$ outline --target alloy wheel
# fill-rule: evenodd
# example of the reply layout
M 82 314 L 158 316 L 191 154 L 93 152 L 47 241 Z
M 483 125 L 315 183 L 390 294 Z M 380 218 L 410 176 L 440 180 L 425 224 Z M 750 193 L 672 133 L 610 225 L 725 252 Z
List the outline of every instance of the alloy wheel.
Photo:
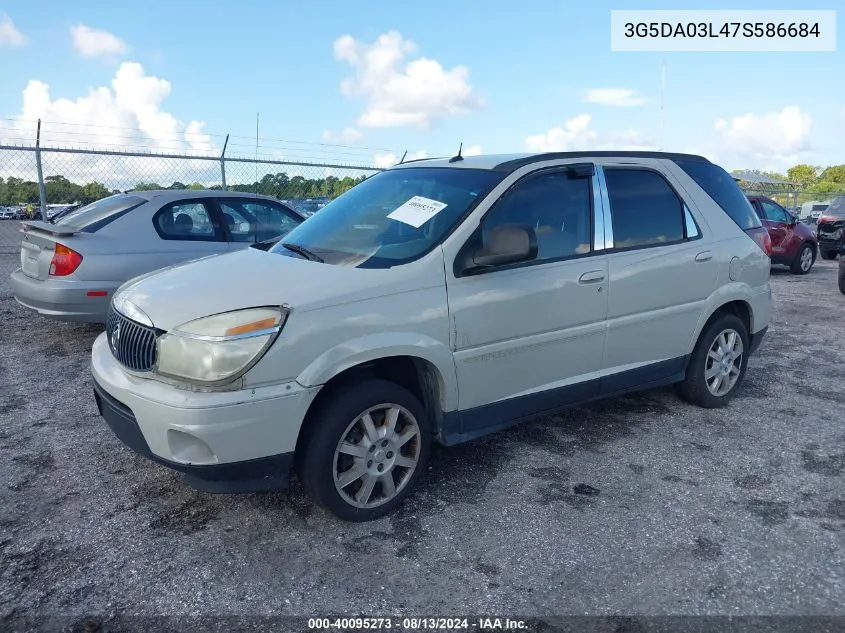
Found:
M 346 503 L 359 508 L 374 508 L 391 500 L 408 484 L 418 465 L 422 446 L 419 424 L 408 410 L 396 404 L 384 403 L 368 409 L 355 418 L 347 427 L 336 447 L 333 463 L 333 473 L 335 488 Z
M 738 381 L 742 367 L 744 350 L 742 338 L 736 330 L 730 329 L 724 329 L 714 340 L 705 359 L 705 381 L 711 394 L 718 397 L 724 396 L 731 391 Z

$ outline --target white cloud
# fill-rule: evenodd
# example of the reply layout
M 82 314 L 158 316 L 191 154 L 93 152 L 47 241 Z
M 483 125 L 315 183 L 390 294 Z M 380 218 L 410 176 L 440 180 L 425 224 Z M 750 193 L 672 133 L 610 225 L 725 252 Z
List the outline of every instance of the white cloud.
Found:
M 27 44 L 28 38 L 20 31 L 19 31 L 9 16 L 5 14 L 0 14 L 0 46 L 18 47 Z
M 113 34 L 103 30 L 98 30 L 85 25 L 79 24 L 70 27 L 73 46 L 76 51 L 85 57 L 109 56 L 125 54 L 128 48 L 125 42 Z
M 544 133 L 529 136 L 524 140 L 529 151 L 538 152 L 597 150 L 609 150 L 628 151 L 640 150 L 644 151 L 657 149 L 654 145 L 643 137 L 638 131 L 632 129 L 619 133 L 600 133 L 591 128 L 592 117 L 587 114 L 580 114 L 564 122 L 563 126 L 556 126 Z
M 382 153 L 377 153 L 373 155 L 373 164 L 378 168 L 388 168 L 397 164 L 403 157 L 392 152 L 384 152 Z M 415 160 L 428 158 L 428 153 L 424 150 L 414 152 L 410 152 L 404 157 L 405 161 Z
M 325 130 L 322 136 L 323 140 L 332 143 L 354 144 L 360 142 L 363 138 L 363 134 L 357 129 L 350 127 L 346 127 L 337 134 L 330 130 Z
M 566 121 L 563 126 L 554 127 L 544 133 L 533 135 L 526 138 L 525 142 L 528 149 L 533 152 L 566 151 L 590 145 L 596 139 L 596 133 L 588 128 L 592 117 L 586 114 L 582 114 Z
M 87 95 L 74 98 L 52 97 L 48 84 L 32 79 L 23 91 L 21 112 L 10 121 L 0 121 L 0 143 L 19 144 L 28 142 L 22 139 L 34 139 L 34 120 L 42 119 L 41 139 L 44 146 L 71 146 L 93 149 L 137 151 L 218 156 L 220 151 L 204 128 L 204 123 L 195 119 L 184 123 L 162 107 L 171 90 L 171 84 L 166 80 L 146 74 L 142 66 L 133 62 L 123 62 L 117 71 L 110 85 L 91 89 Z M 219 180 L 219 165 L 213 161 L 177 160 L 154 158 L 128 158 L 44 153 L 45 176 L 59 173 L 76 182 L 101 181 L 118 184 L 108 186 L 129 187 L 142 180 L 156 180 L 166 185 L 177 179 L 183 182 Z
M 726 168 L 759 169 L 782 172 L 789 167 L 808 160 L 818 161 L 818 159 L 809 159 L 806 153 L 813 149 L 811 141 L 812 117 L 797 106 L 788 106 L 779 111 L 758 114 L 752 113 L 717 120 L 714 125 L 722 166 Z
M 417 45 L 396 31 L 390 31 L 379 36 L 373 44 L 367 44 L 356 40 L 350 35 L 345 35 L 334 41 L 334 57 L 350 64 L 355 70 L 354 76 L 343 79 L 340 90 L 345 96 L 365 99 L 366 106 L 357 123 L 363 127 L 389 127 L 412 126 L 425 129 L 442 117 L 464 114 L 482 108 L 485 101 L 476 94 L 469 80 L 469 69 L 459 65 L 447 70 L 437 61 L 423 57 L 407 61 L 407 57 L 417 51 Z
M 481 146 L 477 145 L 472 145 L 462 150 L 462 156 L 474 156 L 482 154 Z
M 646 99 L 640 95 L 635 89 L 619 88 L 596 88 L 585 90 L 583 96 L 585 102 L 606 106 L 623 107 L 633 107 L 641 105 L 645 103 Z
M 797 106 L 788 106 L 777 112 L 770 112 L 759 115 L 752 113 L 716 121 L 714 128 L 725 147 L 742 158 L 757 160 L 773 160 L 786 164 L 799 159 L 801 153 L 811 149 L 810 136 L 812 125 L 812 118 Z

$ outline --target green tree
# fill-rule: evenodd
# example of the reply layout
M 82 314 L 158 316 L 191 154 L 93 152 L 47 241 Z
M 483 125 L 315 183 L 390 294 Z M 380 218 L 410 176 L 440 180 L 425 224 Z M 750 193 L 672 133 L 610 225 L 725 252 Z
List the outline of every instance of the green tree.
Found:
M 159 190 L 164 189 L 160 184 L 152 182 L 140 182 L 135 185 L 134 190 L 141 191 Z
M 792 167 L 787 170 L 787 179 L 802 188 L 806 188 L 815 183 L 821 170 L 819 167 L 808 165 L 810 164 L 800 164 Z
M 845 187 L 845 165 L 838 165 L 836 166 L 830 166 L 823 170 L 819 176 L 819 181 L 826 182 L 837 183 Z

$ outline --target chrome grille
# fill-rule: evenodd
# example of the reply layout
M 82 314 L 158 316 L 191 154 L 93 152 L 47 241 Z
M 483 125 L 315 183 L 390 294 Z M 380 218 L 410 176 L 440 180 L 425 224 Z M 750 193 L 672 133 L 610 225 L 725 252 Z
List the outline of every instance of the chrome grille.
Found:
M 156 364 L 156 340 L 160 332 L 155 329 L 129 319 L 110 307 L 107 319 L 106 330 L 108 343 L 112 353 L 119 363 L 131 370 L 141 372 L 150 371 Z

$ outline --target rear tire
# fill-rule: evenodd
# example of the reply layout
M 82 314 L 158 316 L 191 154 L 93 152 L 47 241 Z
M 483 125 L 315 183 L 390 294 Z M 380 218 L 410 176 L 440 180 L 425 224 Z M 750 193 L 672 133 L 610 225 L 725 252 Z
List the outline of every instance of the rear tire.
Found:
M 808 274 L 814 265 L 815 259 L 815 250 L 811 244 L 806 241 L 799 249 L 794 260 L 791 265 L 790 269 L 793 274 L 800 275 Z
M 822 259 L 825 260 L 831 260 L 835 259 L 836 255 L 836 251 L 820 250 L 820 254 Z
M 411 491 L 426 468 L 431 442 L 431 425 L 425 407 L 409 390 L 386 380 L 369 379 L 337 389 L 309 418 L 310 425 L 299 464 L 299 477 L 312 500 L 343 520 L 357 522 L 373 520 L 395 509 Z
M 678 394 L 688 402 L 704 408 L 716 408 L 724 406 L 733 398 L 745 375 L 750 347 L 748 331 L 742 320 L 734 314 L 725 313 L 714 319 L 705 329 L 699 338 L 688 363 L 685 379 L 677 385 Z

